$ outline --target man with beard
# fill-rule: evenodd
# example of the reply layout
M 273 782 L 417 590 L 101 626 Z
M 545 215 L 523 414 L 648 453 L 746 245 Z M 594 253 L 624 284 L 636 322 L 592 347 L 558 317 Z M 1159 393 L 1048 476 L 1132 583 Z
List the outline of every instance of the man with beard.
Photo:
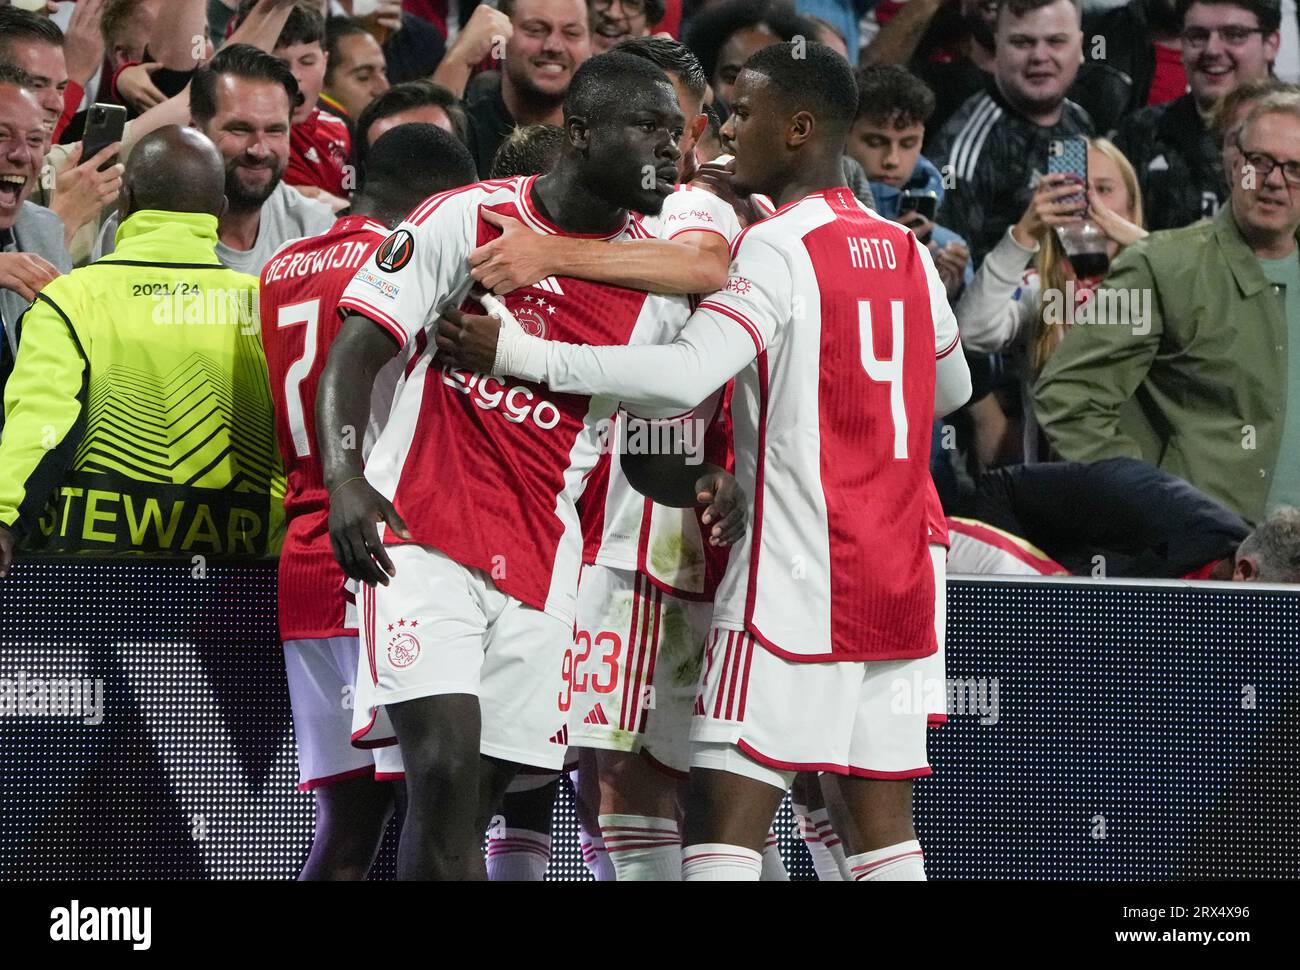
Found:
M 306 198 L 282 182 L 289 154 L 291 116 L 300 96 L 298 86 L 288 67 L 275 57 L 250 45 L 236 44 L 225 46 L 206 66 L 197 71 L 190 90 L 191 124 L 218 147 L 226 166 L 225 196 L 228 204 L 219 221 L 216 254 L 224 266 L 257 276 L 273 253 L 289 239 L 324 233 L 335 221 L 330 207 Z M 99 255 L 113 252 L 119 223 L 116 217 L 106 223 L 98 244 Z
M 1039 171 L 1045 168 L 1051 143 L 1060 139 L 1092 133 L 1092 123 L 1086 112 L 1065 97 L 1083 58 L 1079 10 L 1074 0 L 1006 0 L 997 14 L 994 75 L 986 90 L 969 98 L 941 130 L 928 156 L 953 184 L 940 209 L 937 220 L 967 240 L 976 266 L 1024 211 L 1032 195 Z
M 1244 81 L 1268 77 L 1279 47 L 1280 8 L 1277 0 L 1179 0 L 1177 10 L 1181 26 L 1182 56 L 1191 91 L 1173 101 L 1141 110 L 1121 124 L 1114 141 L 1134 165 L 1142 193 L 1147 227 L 1152 230 L 1175 228 L 1215 215 L 1226 197 L 1219 152 L 1207 122 L 1218 100 Z
M 563 124 L 563 105 L 574 71 L 592 54 L 588 12 L 584 0 L 502 0 L 499 10 L 509 16 L 512 29 L 507 40 L 501 74 L 477 88 L 466 98 L 469 121 L 469 145 L 481 176 L 487 176 L 497 149 L 516 125 Z

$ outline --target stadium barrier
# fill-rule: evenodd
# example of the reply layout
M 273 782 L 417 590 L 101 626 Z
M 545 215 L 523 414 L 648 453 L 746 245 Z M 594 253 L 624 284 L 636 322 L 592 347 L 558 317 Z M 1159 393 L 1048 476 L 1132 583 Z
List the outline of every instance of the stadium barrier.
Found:
M 1300 878 L 1300 592 L 1212 583 L 950 579 L 948 625 L 949 724 L 930 734 L 934 775 L 917 784 L 917 817 L 931 878 L 1084 879 Z M 293 878 L 307 854 L 313 815 L 312 796 L 298 792 L 291 717 L 276 624 L 274 564 L 211 566 L 137 561 L 27 560 L 0 584 L 0 879 Z M 584 878 L 569 792 L 557 804 L 551 878 Z M 789 827 L 787 807 L 778 833 L 794 877 L 811 874 L 806 853 Z M 375 875 L 392 873 L 394 834 L 391 829 Z M 917 703 L 917 686 L 899 682 L 898 704 Z

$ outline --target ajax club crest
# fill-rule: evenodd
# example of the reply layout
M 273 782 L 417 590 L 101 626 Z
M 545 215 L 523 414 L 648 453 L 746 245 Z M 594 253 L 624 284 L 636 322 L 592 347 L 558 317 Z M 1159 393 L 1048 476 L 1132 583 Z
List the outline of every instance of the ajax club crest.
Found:
M 389 640 L 387 646 L 387 654 L 390 664 L 397 668 L 407 668 L 418 659 L 421 647 L 418 638 L 413 631 L 418 625 L 418 620 L 408 621 L 403 617 L 395 624 L 388 624 L 389 633 L 395 633 Z
M 530 295 L 524 297 L 524 305 L 512 308 L 512 312 L 520 326 L 525 332 L 532 336 L 545 339 L 547 334 L 547 318 L 556 312 L 554 305 L 550 304 L 542 297 L 534 297 Z

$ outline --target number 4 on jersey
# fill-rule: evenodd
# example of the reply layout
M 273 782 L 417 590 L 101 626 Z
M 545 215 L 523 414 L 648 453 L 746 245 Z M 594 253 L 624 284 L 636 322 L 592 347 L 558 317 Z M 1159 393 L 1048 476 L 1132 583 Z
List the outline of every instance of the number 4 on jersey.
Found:
M 862 367 L 873 381 L 888 384 L 890 389 L 890 408 L 894 431 L 894 459 L 907 459 L 908 420 L 905 408 L 903 388 L 904 334 L 903 300 L 891 300 L 891 357 L 883 360 L 876 358 L 871 300 L 858 301 Z

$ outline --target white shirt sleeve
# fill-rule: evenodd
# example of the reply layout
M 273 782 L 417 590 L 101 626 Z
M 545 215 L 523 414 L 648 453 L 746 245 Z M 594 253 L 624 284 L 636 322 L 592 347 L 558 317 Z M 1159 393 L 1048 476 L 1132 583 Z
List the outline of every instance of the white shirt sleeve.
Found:
M 524 345 L 504 355 L 504 372 L 543 383 L 556 391 L 578 393 L 621 400 L 627 409 L 641 417 L 656 418 L 676 416 L 695 408 L 756 357 L 755 345 L 747 333 L 731 320 L 714 311 L 700 307 L 671 344 L 641 346 L 601 347 L 539 340 L 521 332 L 510 335 Z
M 686 187 L 671 194 L 665 201 L 660 216 L 660 239 L 671 240 L 686 232 L 701 231 L 718 233 L 730 244 L 740 232 L 741 227 L 732 207 L 721 199 L 706 190 Z
M 967 402 L 972 392 L 972 384 L 968 365 L 960 349 L 961 344 L 956 318 L 948 301 L 945 287 L 937 272 L 928 249 L 913 236 L 913 244 L 917 249 L 927 278 L 935 336 L 936 371 L 935 392 L 935 415 L 942 418 Z
M 957 304 L 956 313 L 963 345 L 969 351 L 980 353 L 997 352 L 1010 347 L 1026 332 L 1036 308 L 1039 288 L 1026 284 L 1024 277 L 1026 267 L 1036 252 L 1020 245 L 1008 231 L 987 255 Z
M 415 333 L 436 321 L 446 307 L 461 301 L 472 282 L 468 258 L 474 242 L 478 207 L 483 198 L 481 190 L 448 194 L 425 203 L 411 215 L 418 216 L 432 205 L 419 222 L 404 221 L 373 253 L 345 289 L 338 306 L 365 316 L 387 329 L 402 346 Z

